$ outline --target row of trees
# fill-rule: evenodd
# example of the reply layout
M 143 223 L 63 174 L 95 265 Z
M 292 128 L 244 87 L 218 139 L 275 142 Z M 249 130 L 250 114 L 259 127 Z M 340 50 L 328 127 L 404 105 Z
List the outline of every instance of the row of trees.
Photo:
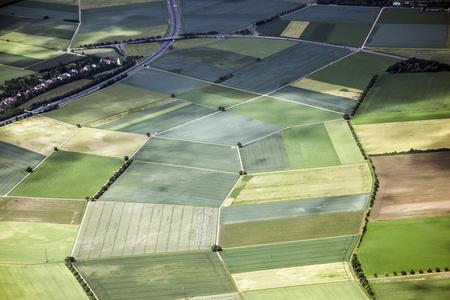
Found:
M 375 83 L 379 76 L 380 75 L 374 75 L 371 79 L 366 87 L 359 97 L 358 100 L 353 108 L 350 113 L 350 116 L 347 114 L 344 115 L 344 119 L 349 120 L 351 116 L 354 116 L 359 108 L 362 104 L 364 100 L 368 93 Z
M 329 4 L 337 5 L 358 6 L 374 6 L 383 7 L 383 6 L 388 4 L 390 2 L 387 0 L 317 0 L 317 4 L 326 5 L 331 5 Z
M 125 156 L 124 159 L 125 163 L 120 167 L 118 171 L 116 171 L 114 175 L 112 175 L 106 184 L 102 186 L 102 188 L 94 195 L 93 199 L 99 199 L 100 196 L 104 194 L 103 193 L 107 191 L 110 186 L 116 181 L 131 164 L 133 161 L 133 160 L 128 158 L 128 156 Z
M 81 276 L 78 271 L 73 265 L 74 262 L 76 262 L 75 258 L 70 256 L 67 256 L 64 261 L 65 265 L 71 272 L 79 283 L 84 291 L 86 292 L 86 294 L 90 300 L 95 300 L 97 299 L 93 292 L 82 277 Z
M 375 299 L 375 298 L 374 294 L 366 277 L 361 267 L 361 265 L 358 259 L 356 254 L 353 254 L 351 261 L 351 264 L 360 283 L 367 293 L 371 298 L 371 299 Z
M 415 272 L 412 268 L 409 272 L 410 275 L 414 275 L 415 273 Z M 441 270 L 439 267 L 435 267 L 435 272 L 441 272 Z M 421 268 L 417 270 L 419 274 L 423 274 L 424 272 Z M 427 273 L 432 273 L 433 271 L 430 267 L 427 270 L 426 269 Z M 403 270 L 403 271 L 400 272 L 401 275 L 407 275 L 407 272 Z M 389 277 L 391 275 L 387 272 L 385 272 L 384 275 L 385 277 Z M 395 276 L 399 275 L 395 270 L 393 273 L 394 277 Z M 444 271 L 449 271 L 449 268 L 445 266 Z M 376 273 L 375 272 L 374 277 L 378 277 L 378 274 Z

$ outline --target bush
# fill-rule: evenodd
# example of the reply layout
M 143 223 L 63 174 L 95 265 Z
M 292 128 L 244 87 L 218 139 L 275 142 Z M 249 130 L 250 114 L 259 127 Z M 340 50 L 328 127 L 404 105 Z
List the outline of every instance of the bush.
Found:
M 397 276 L 397 272 L 393 271 L 395 272 L 393 272 L 394 276 Z
M 26 169 L 26 172 L 31 173 L 33 170 L 29 165 Z
M 375 272 L 374 277 L 378 277 L 377 272 L 376 274 Z
M 416 273 L 415 272 L 412 268 L 410 271 L 411 276 L 412 275 Z
M 440 268 L 438 267 L 436 267 L 435 271 L 437 272 L 441 272 Z
M 385 277 L 389 277 L 389 273 L 387 272 L 385 272 L 384 275 Z M 395 272 L 394 273 L 395 275 Z
M 402 276 L 403 275 L 406 275 L 407 274 L 406 271 L 401 271 Z
M 215 244 L 211 246 L 211 250 L 214 252 L 218 252 L 223 250 L 222 249 L 220 245 L 217 245 Z
M 446 267 L 445 266 L 444 271 L 449 271 L 449 269 L 450 268 Z
M 423 270 L 421 269 L 420 269 L 417 271 L 421 274 L 423 274 Z
M 432 269 L 430 268 L 428 268 L 427 271 L 427 273 L 432 273 Z

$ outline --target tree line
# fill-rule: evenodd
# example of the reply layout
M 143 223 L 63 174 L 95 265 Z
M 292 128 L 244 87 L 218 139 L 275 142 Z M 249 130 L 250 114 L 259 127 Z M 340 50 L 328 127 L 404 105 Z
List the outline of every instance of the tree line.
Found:
M 386 71 L 391 74 L 400 73 L 416 73 L 431 72 L 450 71 L 450 65 L 436 61 L 432 60 L 428 60 L 420 59 L 413 57 L 413 58 L 395 63 L 387 68 Z

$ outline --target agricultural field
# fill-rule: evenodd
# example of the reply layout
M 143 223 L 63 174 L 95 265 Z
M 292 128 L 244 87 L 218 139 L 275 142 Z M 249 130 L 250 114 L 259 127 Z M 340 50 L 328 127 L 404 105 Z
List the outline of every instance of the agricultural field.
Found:
M 76 237 L 78 230 L 78 226 L 62 224 L 56 224 L 20 222 L 0 222 L 0 230 L 2 237 L 2 246 L 0 249 L 0 263 L 21 264 L 32 264 L 49 262 L 53 263 L 63 261 L 65 257 L 69 255 Z
M 364 239 L 357 253 L 363 269 L 368 276 L 373 276 L 374 273 L 383 274 L 386 272 L 392 275 L 394 271 L 398 273 L 402 271 L 408 272 L 412 269 L 416 271 L 420 268 L 425 272 L 429 267 L 433 270 L 437 267 L 444 269 L 448 264 L 448 259 L 450 252 L 448 239 L 442 238 L 450 234 L 450 229 L 448 225 L 450 220 L 450 216 L 440 216 L 442 217 L 419 218 L 369 222 Z
M 258 96 L 259 95 L 235 89 L 228 88 L 215 84 L 211 84 L 194 90 L 188 91 L 177 96 L 177 98 L 181 99 L 216 109 L 220 106 L 227 107 L 249 100 Z
M 215 42 L 216 42 L 220 39 L 214 38 L 194 38 L 190 39 L 185 39 L 177 40 L 172 44 L 174 49 L 179 49 L 184 48 L 201 46 Z
M 187 253 L 151 255 L 109 259 L 77 261 L 75 265 L 86 279 L 99 298 L 117 299 L 145 297 L 149 295 L 157 299 L 176 299 L 196 296 L 222 294 L 236 292 L 232 281 L 216 254 L 209 251 Z
M 166 96 L 139 88 L 131 87 L 118 83 L 79 99 L 71 102 L 59 109 L 46 113 L 46 116 L 72 124 L 91 125 L 96 125 L 113 120 L 122 118 L 130 114 L 149 109 L 158 105 L 158 101 L 163 100 Z
M 336 121 L 328 122 L 324 123 L 324 124 L 332 143 L 341 163 L 342 164 L 346 164 L 364 162 L 364 158 L 362 155 L 360 150 L 355 143 L 354 139 L 348 125 L 346 121 L 342 120 L 338 120 Z
M 111 122 L 101 126 L 98 128 L 117 131 L 140 134 L 154 133 L 166 130 L 203 117 L 217 111 L 213 109 L 182 101 L 173 101 L 171 97 L 165 100 L 158 103 L 159 104 L 165 103 L 163 105 Z
M 41 18 L 47 16 L 51 19 L 57 19 L 61 20 L 66 19 L 78 19 L 78 8 L 76 5 L 72 5 L 60 3 L 48 3 L 37 1 L 21 1 L 23 2 L 13 4 L 1 9 L 0 12 L 7 15 L 16 15 L 24 17 Z
M 238 179 L 238 172 L 233 173 L 213 171 L 200 169 L 134 161 L 131 165 L 101 197 L 102 200 L 110 200 L 153 203 L 172 204 L 194 205 L 215 207 L 219 207 Z
M 5 166 L 0 164 L 0 195 L 4 195 L 6 194 L 17 184 L 26 176 L 26 172 L 21 172 Z
M 391 114 L 398 114 L 415 113 L 439 111 L 446 111 L 450 110 L 450 95 L 448 87 L 448 83 L 450 80 L 450 72 L 428 73 L 397 74 L 385 75 L 380 76 L 371 89 L 357 113 L 357 117 L 372 116 Z
M 389 300 L 397 299 L 400 297 L 407 299 L 430 299 L 443 300 L 447 298 L 448 292 L 448 288 L 450 284 L 450 278 L 440 278 L 442 279 L 418 280 L 408 280 L 396 282 L 374 282 L 370 284 L 377 298 Z
M 336 6 L 314 5 L 283 18 L 283 19 L 292 20 L 313 22 L 328 23 L 362 24 L 372 25 L 381 9 L 375 7 L 353 6 Z
M 133 157 L 133 159 L 143 161 L 166 164 L 192 167 L 220 171 L 237 172 L 241 169 L 237 150 L 230 147 L 200 143 L 195 143 L 183 141 L 158 138 L 155 137 L 148 140 Z
M 46 155 L 50 154 L 55 146 L 57 146 L 66 139 L 69 135 L 73 133 L 76 127 L 72 125 L 39 115 L 37 115 L 32 117 L 21 120 L 0 128 L 0 140 L 38 153 Z
M 450 148 L 450 140 L 447 138 L 450 133 L 450 124 L 447 119 L 439 119 L 437 120 L 409 121 L 375 124 L 359 125 L 355 125 L 354 128 L 366 153 L 371 154 L 381 154 L 389 152 L 402 151 L 407 151 L 412 148 L 421 150 L 445 148 Z
M 0 221 L 5 222 L 20 222 L 43 223 L 69 224 L 73 225 L 77 225 L 81 223 L 81 218 L 83 214 L 85 206 L 85 201 L 65 200 L 65 201 L 49 199 L 31 198 L 4 197 L 0 199 Z
M 343 196 L 337 197 L 312 199 L 282 202 L 258 204 L 253 205 L 235 206 L 223 208 L 221 212 L 220 224 L 224 225 L 248 222 L 300 217 L 328 214 L 366 210 L 369 198 L 369 194 L 362 194 L 360 195 Z
M 60 64 L 67 64 L 74 61 L 78 60 L 80 57 L 75 55 L 65 53 L 52 58 L 32 65 L 28 67 L 27 66 L 27 70 L 38 72 L 43 69 L 50 68 L 56 66 Z
M 6 166 L 16 170 L 24 172 L 29 165 L 32 169 L 33 168 L 42 161 L 46 156 L 17 146 L 0 141 L 0 165 Z
M 122 5 L 126 5 L 139 3 L 148 2 L 161 1 L 159 0 L 152 0 L 148 1 L 142 0 L 119 0 L 121 1 L 116 0 L 110 1 L 112 0 L 82 0 L 82 9 L 103 8 L 113 6 Z M 75 1 L 76 3 L 76 0 L 65 0 L 68 1 Z
M 157 136 L 186 140 L 224 145 L 235 146 L 238 142 L 245 144 L 281 130 L 282 127 L 227 112 L 218 112 L 208 116 L 166 131 Z M 242 131 L 242 127 L 247 130 Z
M 60 146 L 60 150 L 89 154 L 121 158 L 125 156 L 131 156 L 147 138 L 146 136 L 126 133 L 108 131 L 104 130 L 87 128 L 81 128 Z
M 25 265 L 0 265 L 0 297 L 5 300 L 24 299 L 47 300 L 83 300 L 88 299 L 82 288 L 75 278 L 62 262 L 57 264 Z
M 263 290 L 242 293 L 243 298 L 246 300 L 275 299 L 284 299 L 288 300 L 303 299 L 318 300 L 331 299 L 344 299 L 353 300 L 368 299 L 357 283 L 353 282 L 340 282 L 336 283 L 330 283 L 310 285 Z
M 0 85 L 3 85 L 6 80 L 9 80 L 13 78 L 22 77 L 35 73 L 33 71 L 12 67 L 4 65 L 0 65 Z
M 353 280 L 347 263 L 333 263 L 296 267 L 275 269 L 250 272 L 233 274 L 232 277 L 239 291 L 248 291 L 269 289 L 294 286 L 299 285 L 307 285 L 323 283 L 340 282 Z
M 333 84 L 319 81 L 307 77 L 301 79 L 298 81 L 294 82 L 291 86 L 305 90 L 309 90 L 330 95 L 340 97 L 356 100 L 358 99 L 363 90 L 359 89 L 351 88 L 340 85 Z
M 87 55 L 91 55 L 100 57 L 101 58 L 107 58 L 117 60 L 118 57 L 121 61 L 125 58 L 122 55 L 118 54 L 118 52 L 113 48 L 106 47 L 102 48 L 84 49 L 77 51 L 77 54 L 81 52 Z M 127 47 L 124 48 L 127 49 Z
M 271 92 L 293 82 L 301 77 L 305 76 L 349 54 L 348 50 L 308 44 L 298 44 L 274 55 L 267 59 L 263 60 L 256 64 L 238 72 L 232 78 L 225 81 L 223 85 L 242 89 L 263 94 Z
M 234 198 L 233 205 L 243 205 L 285 201 L 319 198 L 324 197 L 332 197 L 357 194 L 364 194 L 370 192 L 371 181 L 371 177 L 368 166 L 364 163 L 359 164 L 345 165 L 340 166 L 319 168 L 261 173 L 254 175 L 247 175 L 238 185 L 235 190 L 231 193 L 230 197 Z M 350 183 L 347 178 L 354 178 Z
M 227 111 L 258 120 L 280 126 L 286 127 L 313 123 L 331 120 L 341 118 L 340 114 L 311 107 L 297 104 L 293 102 L 264 96 L 236 106 L 235 106 Z
M 259 221 L 222 225 L 220 229 L 219 244 L 226 248 L 257 245 L 314 239 L 359 234 L 362 220 L 363 220 L 364 211 L 358 211 L 354 212 L 349 212 L 311 216 Z
M 348 261 L 352 250 L 356 244 L 358 238 L 357 234 L 352 236 L 319 239 L 303 241 L 237 248 L 229 249 L 224 249 L 220 254 L 231 274 L 238 273 L 249 272 L 263 270 L 292 267 Z
M 428 217 L 444 215 L 450 215 L 450 202 L 447 197 L 450 193 L 450 188 L 447 181 L 450 176 L 450 152 L 438 152 L 436 153 L 427 153 L 387 156 L 371 157 L 379 183 L 378 191 L 376 195 L 376 199 L 370 215 L 371 220 L 381 220 L 402 218 L 423 217 Z
M 97 201 L 91 203 L 74 249 L 73 256 L 79 259 L 138 255 L 156 253 L 184 251 L 203 250 L 209 249 L 215 242 L 216 235 L 217 209 L 213 208 L 189 206 L 134 203 L 128 203 L 112 201 Z
M 50 156 L 19 185 L 8 195 L 15 196 L 76 199 L 83 199 L 88 196 L 92 197 L 97 191 L 122 165 L 123 161 L 120 159 L 83 154 L 63 151 L 55 152 Z
M 151 54 L 157 50 L 162 45 L 159 43 L 138 43 L 136 44 L 128 44 L 124 46 L 125 51 L 130 55 L 135 56 L 146 56 Z
M 306 28 L 309 24 L 309 22 L 301 21 L 291 21 L 283 31 L 280 35 L 281 36 L 286 37 L 299 38 L 302 34 Z
M 61 54 L 58 51 L 36 46 L 18 43 L 10 43 L 6 41 L 0 40 L 0 63 L 4 65 L 22 68 L 30 66 L 59 55 Z
M 239 149 L 244 169 L 248 172 L 258 172 L 282 170 L 290 169 L 290 165 L 283 140 L 281 134 L 277 133 L 251 143 Z

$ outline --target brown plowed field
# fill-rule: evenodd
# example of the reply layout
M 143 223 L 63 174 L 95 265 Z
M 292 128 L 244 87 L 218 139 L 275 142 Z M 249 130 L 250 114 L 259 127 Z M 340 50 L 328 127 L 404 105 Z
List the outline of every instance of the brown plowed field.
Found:
M 379 187 L 374 205 L 370 215 L 370 220 L 381 220 L 405 218 L 424 217 L 450 215 L 450 152 L 441 152 L 437 153 L 428 153 L 373 157 L 371 158 L 379 183 Z

